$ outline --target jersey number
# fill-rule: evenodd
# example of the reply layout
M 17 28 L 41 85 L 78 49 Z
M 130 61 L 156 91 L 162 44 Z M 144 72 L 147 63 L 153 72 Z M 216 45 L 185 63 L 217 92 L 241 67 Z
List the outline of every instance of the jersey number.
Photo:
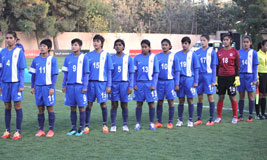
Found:
M 122 70 L 122 66 L 118 66 L 118 72 L 121 72 Z
M 186 67 L 187 66 L 185 61 L 181 61 L 183 62 L 180 62 L 180 66 L 182 67 Z
M 6 63 L 7 66 L 10 66 L 10 61 L 9 59 Z
M 97 69 L 100 67 L 100 63 L 98 62 L 94 62 L 93 64 L 94 68 L 98 68 Z
M 222 59 L 223 63 L 228 63 L 228 58 L 224 58 Z
M 168 64 L 164 63 L 166 64 L 162 63 L 164 64 L 161 64 L 161 66 L 163 70 L 167 70 L 168 68 Z
M 73 72 L 76 72 L 77 67 L 75 66 L 77 65 L 73 65 Z
M 45 67 L 40 67 L 39 70 L 41 74 L 44 73 L 45 73 L 46 69 Z
M 206 57 L 201 57 L 200 59 L 201 63 L 206 63 Z
M 143 66 L 142 68 L 143 72 L 148 72 L 148 66 Z

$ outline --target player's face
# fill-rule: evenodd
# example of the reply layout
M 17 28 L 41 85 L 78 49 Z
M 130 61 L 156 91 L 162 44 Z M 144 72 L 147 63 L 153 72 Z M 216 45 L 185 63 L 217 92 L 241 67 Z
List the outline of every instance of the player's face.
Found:
M 94 40 L 93 43 L 93 45 L 96 50 L 102 48 L 102 44 L 100 40 Z
M 8 46 L 12 46 L 16 44 L 16 40 L 14 36 L 11 34 L 7 34 L 6 37 L 6 41 L 8 45 Z
M 41 54 L 45 54 L 49 52 L 48 51 L 49 49 L 47 45 L 43 44 L 41 44 L 40 47 L 40 52 Z
M 123 52 L 124 48 L 123 44 L 121 42 L 117 42 L 114 47 L 117 53 L 119 53 Z
M 208 42 L 209 42 L 205 37 L 201 37 L 200 39 L 202 47 L 203 48 L 209 47 L 208 46 Z
M 72 44 L 72 51 L 75 52 L 80 51 L 81 50 L 81 46 L 76 42 Z
M 169 45 L 170 44 L 164 41 L 161 45 L 162 47 L 163 52 L 168 52 L 169 51 L 171 46 Z
M 183 42 L 185 43 L 182 43 L 183 50 L 188 50 L 190 46 L 191 45 L 187 42 Z
M 150 47 L 146 44 L 144 43 L 141 45 L 142 49 L 142 53 L 144 54 L 148 54 L 150 50 Z
M 267 41 L 261 48 L 262 51 L 266 52 L 267 50 Z
M 223 38 L 223 43 L 225 47 L 229 47 L 231 44 L 231 39 L 227 36 Z
M 249 39 L 247 38 L 246 37 L 243 41 L 243 46 L 245 49 L 249 49 L 251 45 L 251 43 Z

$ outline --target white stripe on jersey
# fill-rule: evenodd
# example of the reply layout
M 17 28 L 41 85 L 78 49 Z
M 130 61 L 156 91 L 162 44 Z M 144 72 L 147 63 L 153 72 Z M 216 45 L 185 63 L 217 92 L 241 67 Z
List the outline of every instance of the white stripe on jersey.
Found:
M 253 49 L 250 49 L 248 53 L 248 60 L 247 69 L 247 73 L 252 73 L 252 69 L 253 57 Z
M 0 68 L 4 67 L 3 66 L 1 62 L 0 64 Z
M 104 81 L 104 69 L 106 58 L 107 53 L 108 52 L 104 51 L 100 54 L 100 59 L 99 74 L 99 81 Z
M 149 80 L 152 80 L 153 71 L 154 67 L 154 61 L 155 55 L 151 53 L 150 57 L 149 55 L 148 69 L 148 76 Z
M 34 73 L 36 73 L 36 69 L 35 69 L 31 67 L 29 70 L 29 72 Z
M 191 66 L 193 51 L 191 50 L 187 53 L 186 66 L 186 76 L 187 76 L 191 77 L 192 75 Z
M 207 50 L 206 58 L 207 72 L 208 73 L 212 73 L 211 64 L 211 54 L 213 50 L 211 47 Z
M 172 72 L 172 68 L 174 60 L 174 55 L 176 54 L 171 52 L 169 55 L 168 60 L 168 79 L 173 79 Z
M 76 83 L 82 84 L 82 80 L 83 68 L 84 54 L 81 53 L 78 58 L 77 66 L 77 70 Z
M 12 57 L 12 74 L 11 72 L 12 76 L 12 80 L 10 81 L 14 82 L 18 82 L 18 77 L 17 72 L 18 74 L 17 70 L 18 70 L 17 66 L 19 57 L 20 50 L 21 50 L 20 48 L 16 48 L 13 52 Z
M 68 68 L 64 66 L 62 67 L 62 71 L 64 71 L 68 72 Z
M 46 63 L 46 85 L 51 85 L 52 83 L 51 77 L 53 76 L 51 75 L 52 69 L 52 60 L 53 56 L 49 55 L 47 58 Z
M 128 55 L 124 55 L 123 57 L 122 70 L 122 81 L 128 81 L 128 60 L 129 56 Z

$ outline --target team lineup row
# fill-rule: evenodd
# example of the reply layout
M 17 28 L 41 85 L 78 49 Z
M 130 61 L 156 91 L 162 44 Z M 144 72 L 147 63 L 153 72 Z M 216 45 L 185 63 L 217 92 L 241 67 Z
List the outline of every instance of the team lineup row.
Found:
M 250 36 L 245 36 L 243 40 L 243 49 L 238 51 L 231 47 L 232 37 L 230 33 L 223 36 L 224 47 L 216 53 L 212 48 L 208 46 L 209 35 L 201 35 L 202 48 L 194 52 L 190 48 L 191 41 L 189 37 L 185 37 L 181 40 L 183 49 L 176 53 L 170 51 L 172 47 L 171 42 L 167 39 L 161 40 L 162 52 L 156 55 L 150 53 L 150 43 L 147 39 L 141 42 L 142 53 L 138 55 L 133 59 L 123 52 L 125 45 L 124 41 L 119 39 L 113 44 L 117 54 L 111 55 L 103 49 L 104 39 L 101 35 L 97 35 L 92 39 L 95 50 L 85 54 L 81 53 L 82 43 L 81 39 L 73 39 L 71 43 L 73 53 L 66 56 L 62 69 L 64 76 L 62 84 L 62 92 L 66 94 L 64 104 L 70 107 L 70 116 L 72 127 L 67 135 L 81 136 L 90 132 L 90 117 L 93 104 L 96 98 L 102 110 L 103 126 L 103 133 L 116 132 L 116 124 L 117 110 L 120 100 L 122 109 L 123 131 L 129 131 L 128 124 L 128 102 L 133 91 L 133 98 L 136 102 L 136 124 L 133 130 L 141 130 L 142 104 L 147 101 L 149 108 L 149 125 L 150 131 L 162 127 L 162 114 L 164 97 L 169 103 L 169 117 L 167 125 L 168 130 L 173 128 L 174 106 L 174 99 L 179 98 L 177 127 L 183 126 L 183 113 L 185 100 L 187 96 L 189 119 L 186 126 L 191 127 L 202 124 L 203 93 L 208 95 L 210 117 L 206 125 L 210 126 L 221 122 L 224 97 L 227 91 L 232 104 L 233 116 L 232 123 L 234 124 L 243 119 L 244 100 L 245 90 L 249 96 L 249 122 L 253 122 L 254 94 L 256 88 L 258 67 L 260 59 L 256 51 L 250 48 L 252 42 Z M 0 52 L 0 75 L 1 79 L 0 86 L 1 97 L 5 105 L 5 120 L 6 130 L 3 135 L 4 139 L 11 138 L 11 101 L 13 101 L 16 112 L 16 131 L 12 138 L 21 139 L 21 127 L 23 116 L 21 103 L 23 99 L 24 81 L 24 70 L 27 66 L 23 50 L 15 46 L 17 37 L 16 32 L 10 31 L 6 34 L 7 47 Z M 46 39 L 40 42 L 40 55 L 34 58 L 29 71 L 32 75 L 31 82 L 31 93 L 35 95 L 35 101 L 39 111 L 38 116 L 39 132 L 35 135 L 38 137 L 45 136 L 44 127 L 45 118 L 44 113 L 46 106 L 48 111 L 49 130 L 45 137 L 54 137 L 54 130 L 55 114 L 53 110 L 56 101 L 55 86 L 59 72 L 56 58 L 49 54 L 52 44 L 51 40 Z M 219 97 L 217 105 L 217 119 L 213 120 L 215 109 L 214 95 L 216 84 Z M 112 103 L 110 112 L 111 122 L 111 129 L 107 127 L 108 112 L 106 103 L 109 98 Z M 198 95 L 197 112 L 197 120 L 193 123 L 194 105 L 192 99 Z M 240 116 L 237 117 L 236 89 L 240 92 L 239 109 Z M 260 49 L 265 55 L 267 48 L 267 44 L 264 40 Z M 267 89 L 266 85 L 260 84 L 264 86 L 261 91 L 263 100 Z M 79 111 L 79 126 L 77 127 L 77 107 Z M 157 115 L 157 121 L 154 125 L 155 111 Z M 266 109 L 262 108 L 262 118 Z M 155 108 L 155 101 L 158 101 Z M 218 77 L 216 81 L 216 72 Z

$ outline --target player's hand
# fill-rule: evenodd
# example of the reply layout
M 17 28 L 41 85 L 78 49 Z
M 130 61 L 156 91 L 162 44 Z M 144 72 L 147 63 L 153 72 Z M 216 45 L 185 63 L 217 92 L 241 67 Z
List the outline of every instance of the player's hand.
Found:
M 54 95 L 54 90 L 55 89 L 51 88 L 49 90 L 49 95 Z
M 211 85 L 212 87 L 217 86 L 217 83 L 212 83 Z
M 24 90 L 24 88 L 19 88 L 19 92 L 25 91 Z
M 62 88 L 62 92 L 65 93 L 66 93 L 66 88 Z
M 175 91 L 179 91 L 179 86 L 177 85 L 175 85 Z
M 35 94 L 35 88 L 31 88 L 31 93 L 34 94 Z
M 0 94 L 2 94 L 2 88 L 0 88 Z
M 110 94 L 111 92 L 111 88 L 106 88 L 106 93 Z
M 198 84 L 193 84 L 193 88 L 199 87 L 198 86 Z
M 134 86 L 134 90 L 136 90 L 137 92 L 138 88 L 137 86 L 136 86 Z
M 129 88 L 128 89 L 128 93 L 127 91 L 128 95 L 130 95 L 132 93 L 133 89 Z
M 234 83 L 235 87 L 240 86 L 240 77 L 239 76 L 235 76 L 235 80 Z
M 155 90 L 155 88 L 156 87 L 152 86 L 150 88 L 151 91 Z
M 257 82 L 252 82 L 251 85 L 257 85 Z
M 86 93 L 87 91 L 87 89 L 83 89 L 82 92 L 82 93 Z

